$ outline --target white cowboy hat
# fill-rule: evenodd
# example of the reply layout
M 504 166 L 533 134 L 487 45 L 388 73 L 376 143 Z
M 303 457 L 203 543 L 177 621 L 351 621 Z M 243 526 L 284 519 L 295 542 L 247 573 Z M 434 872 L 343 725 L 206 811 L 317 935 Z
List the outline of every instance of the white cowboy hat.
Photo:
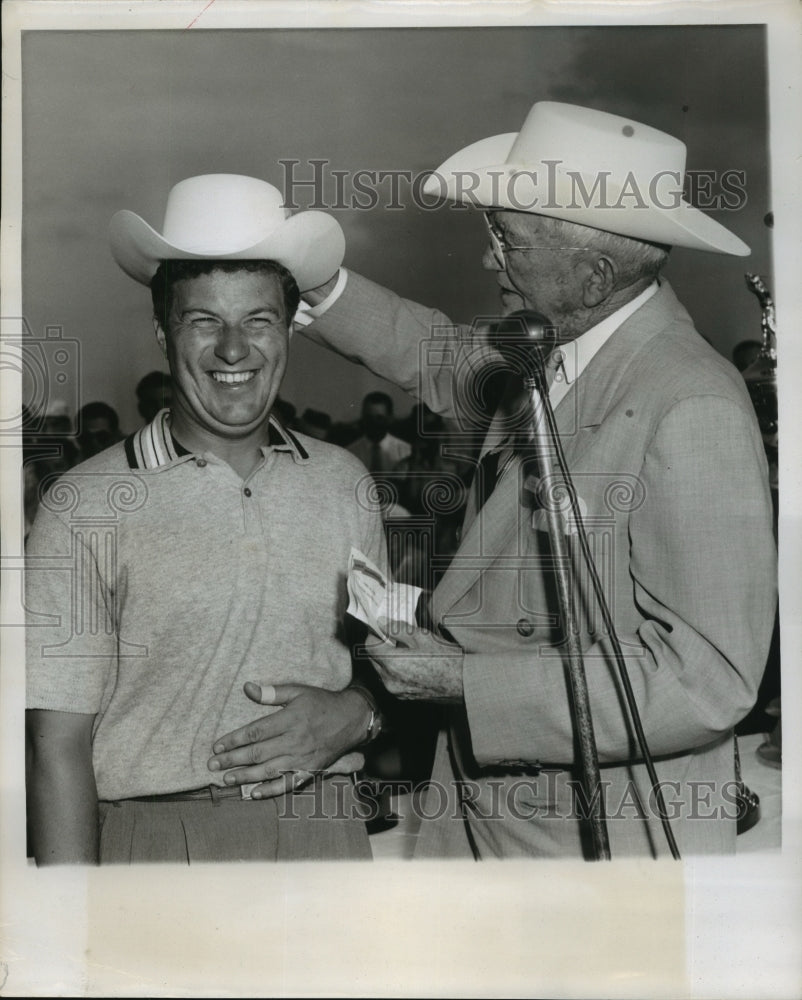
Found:
M 110 226 L 111 251 L 116 261 L 127 274 L 141 283 L 149 285 L 161 261 L 177 259 L 269 259 L 280 263 L 292 273 L 301 291 L 323 284 L 336 272 L 344 257 L 345 241 L 341 227 L 333 217 L 318 211 L 305 211 L 292 215 L 284 206 L 281 191 L 263 180 L 234 174 L 208 174 L 185 179 L 174 186 L 168 196 L 162 236 L 132 211 L 119 211 L 113 216 Z
M 750 254 L 749 246 L 718 223 L 681 198 L 687 149 L 682 141 L 653 128 L 616 115 L 558 102 L 538 102 L 532 107 L 519 133 L 496 135 L 467 146 L 447 159 L 424 184 L 424 193 L 489 208 L 511 209 L 559 218 L 614 233 L 648 241 L 741 256 Z

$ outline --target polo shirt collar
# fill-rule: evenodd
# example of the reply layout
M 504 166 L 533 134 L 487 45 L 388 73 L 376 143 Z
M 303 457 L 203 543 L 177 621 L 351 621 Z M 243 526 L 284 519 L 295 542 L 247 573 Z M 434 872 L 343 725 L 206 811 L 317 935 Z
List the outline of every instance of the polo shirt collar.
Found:
M 172 436 L 170 425 L 170 410 L 162 409 L 151 422 L 129 436 L 125 441 L 125 450 L 130 469 L 151 470 L 164 467 L 182 461 L 193 454 Z M 262 453 L 272 450 L 290 453 L 296 463 L 309 462 L 309 454 L 294 434 L 286 428 L 276 416 L 271 414 L 269 421 L 269 436 L 268 445 L 262 447 Z

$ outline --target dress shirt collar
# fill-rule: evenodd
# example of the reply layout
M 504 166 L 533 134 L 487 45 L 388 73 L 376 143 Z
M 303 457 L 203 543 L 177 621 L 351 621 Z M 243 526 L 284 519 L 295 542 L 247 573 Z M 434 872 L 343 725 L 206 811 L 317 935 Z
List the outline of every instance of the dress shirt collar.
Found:
M 658 291 L 659 283 L 655 281 L 641 293 L 605 319 L 574 340 L 560 346 L 562 360 L 549 392 L 549 399 L 554 409 L 562 399 L 593 358 L 617 329 Z M 503 427 L 504 419 L 497 413 L 491 422 L 485 441 L 484 452 L 496 450 L 508 444 L 510 437 L 509 431 Z
M 560 346 L 563 360 L 548 395 L 554 408 L 567 393 L 570 387 L 582 373 L 592 359 L 617 329 L 658 291 L 658 284 L 655 280 L 641 293 L 605 319 L 588 330 L 575 340 Z

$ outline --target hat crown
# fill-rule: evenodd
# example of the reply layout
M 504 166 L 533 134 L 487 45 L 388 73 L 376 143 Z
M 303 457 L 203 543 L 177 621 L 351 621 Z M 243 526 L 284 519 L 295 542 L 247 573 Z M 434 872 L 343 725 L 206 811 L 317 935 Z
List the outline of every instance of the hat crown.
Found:
M 686 157 L 684 142 L 644 124 L 617 115 L 563 103 L 543 101 L 533 105 L 519 133 L 506 133 L 479 140 L 451 155 L 427 180 L 422 191 L 426 194 L 483 207 L 529 212 L 561 219 L 635 239 L 742 256 L 749 255 L 749 246 L 728 230 L 682 198 Z
M 272 185 L 260 179 L 235 174 L 209 174 L 192 177 L 177 183 L 168 195 L 163 227 L 163 236 L 171 244 L 193 254 L 216 254 L 235 253 L 258 243 L 284 222 L 290 213 L 284 208 L 281 192 Z
M 686 160 L 686 147 L 682 141 L 659 130 L 614 114 L 557 102 L 538 102 L 531 109 L 511 148 L 506 162 L 524 166 L 556 161 L 561 169 L 596 176 L 606 173 L 620 183 L 629 175 L 648 185 L 656 177 L 671 173 L 683 178 Z

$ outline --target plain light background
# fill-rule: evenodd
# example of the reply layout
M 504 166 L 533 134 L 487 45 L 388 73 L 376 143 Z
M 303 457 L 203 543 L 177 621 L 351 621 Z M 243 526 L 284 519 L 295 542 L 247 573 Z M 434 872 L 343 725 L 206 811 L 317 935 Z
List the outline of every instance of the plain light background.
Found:
M 666 274 L 703 335 L 729 359 L 735 342 L 760 336 L 760 309 L 744 283 L 744 271 L 757 271 L 772 285 L 769 233 L 764 219 L 769 210 L 766 33 L 762 25 L 689 25 L 674 27 L 544 27 L 42 32 L 28 33 L 22 40 L 23 148 L 23 312 L 35 337 L 52 325 L 80 347 L 79 403 L 102 399 L 117 408 L 125 431 L 138 426 L 133 386 L 145 372 L 164 365 L 151 331 L 149 291 L 126 276 L 111 259 L 106 231 L 113 212 L 127 207 L 161 231 L 167 192 L 176 181 L 200 173 L 228 172 L 259 176 L 285 190 L 288 173 L 279 160 L 296 160 L 295 178 L 312 179 L 312 159 L 325 159 L 323 199 L 335 199 L 333 171 L 404 170 L 414 175 L 435 168 L 456 149 L 485 136 L 518 130 L 535 100 L 563 100 L 633 117 L 678 137 L 688 145 L 688 170 L 745 173 L 746 204 L 738 210 L 710 212 L 751 246 L 752 256 L 746 259 L 675 249 Z M 379 203 L 372 210 L 333 209 L 347 236 L 346 265 L 418 301 L 441 308 L 456 321 L 497 311 L 495 279 L 481 270 L 485 228 L 475 211 L 446 205 L 429 211 L 413 206 L 409 184 L 400 181 L 396 198 L 388 180 L 375 185 Z M 357 417 L 363 393 L 380 385 L 368 372 L 296 337 L 282 395 L 299 406 L 327 410 L 338 420 Z M 295 202 L 307 208 L 316 196 L 314 188 L 296 186 Z M 412 401 L 393 388 L 398 411 L 405 414 Z

